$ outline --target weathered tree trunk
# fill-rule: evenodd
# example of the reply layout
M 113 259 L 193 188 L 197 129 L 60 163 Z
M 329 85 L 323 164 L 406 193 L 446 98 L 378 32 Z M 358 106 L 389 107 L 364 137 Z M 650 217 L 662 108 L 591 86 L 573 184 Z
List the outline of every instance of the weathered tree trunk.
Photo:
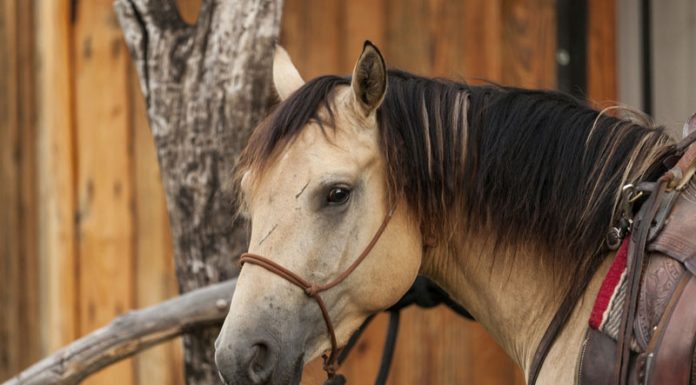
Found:
M 234 199 L 229 183 L 237 156 L 245 144 L 251 129 L 266 112 L 272 92 L 270 85 L 272 54 L 279 31 L 282 0 L 204 0 L 196 25 L 188 25 L 180 17 L 173 0 L 115 0 L 115 8 L 140 77 L 159 160 L 173 236 L 177 276 L 181 293 L 230 278 L 237 274 L 236 259 L 246 247 L 246 225 L 233 221 Z M 213 346 L 218 330 L 198 331 L 184 339 L 186 376 L 189 385 L 219 383 L 213 359 Z

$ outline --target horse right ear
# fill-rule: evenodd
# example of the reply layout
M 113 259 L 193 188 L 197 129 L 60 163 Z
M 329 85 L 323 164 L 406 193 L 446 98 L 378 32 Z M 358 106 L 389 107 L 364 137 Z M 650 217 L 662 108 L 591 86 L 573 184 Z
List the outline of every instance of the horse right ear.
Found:
M 281 100 L 287 99 L 291 94 L 304 85 L 304 81 L 296 68 L 292 62 L 286 50 L 281 45 L 276 45 L 273 64 L 273 79 L 276 91 L 278 94 Z
M 384 59 L 378 48 L 369 41 L 365 41 L 363 51 L 354 68 L 351 85 L 354 93 L 355 100 L 366 116 L 371 114 L 380 106 L 385 97 L 387 85 L 387 72 Z

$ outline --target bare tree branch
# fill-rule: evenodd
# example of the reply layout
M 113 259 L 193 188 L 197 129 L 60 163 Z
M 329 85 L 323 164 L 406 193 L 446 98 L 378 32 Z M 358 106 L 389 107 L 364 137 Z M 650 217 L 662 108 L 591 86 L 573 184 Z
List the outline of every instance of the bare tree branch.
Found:
M 89 375 L 115 362 L 128 357 L 140 351 L 186 332 L 221 324 L 228 310 L 231 297 L 237 280 L 236 279 L 213 285 L 187 293 L 181 296 L 141 310 L 129 312 L 115 319 L 108 325 L 76 341 L 55 353 L 45 358 L 2 385 L 68 385 L 77 384 Z

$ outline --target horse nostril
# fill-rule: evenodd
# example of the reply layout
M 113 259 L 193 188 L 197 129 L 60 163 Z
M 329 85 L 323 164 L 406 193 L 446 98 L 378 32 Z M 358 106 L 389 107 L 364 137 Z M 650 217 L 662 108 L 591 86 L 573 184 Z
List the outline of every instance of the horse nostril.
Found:
M 272 346 L 264 341 L 259 341 L 251 346 L 248 364 L 248 375 L 253 384 L 262 384 L 268 381 L 276 365 L 277 359 L 277 355 Z

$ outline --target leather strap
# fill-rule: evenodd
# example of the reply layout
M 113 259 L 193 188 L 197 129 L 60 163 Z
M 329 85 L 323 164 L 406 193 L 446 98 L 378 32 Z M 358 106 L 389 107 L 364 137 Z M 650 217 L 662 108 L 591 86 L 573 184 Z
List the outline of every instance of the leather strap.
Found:
M 653 192 L 643 206 L 634 220 L 634 228 L 629 247 L 629 254 L 630 260 L 627 269 L 627 294 L 624 303 L 622 321 L 617 343 L 617 354 L 618 360 L 614 372 L 614 383 L 623 385 L 627 382 L 630 353 L 630 346 L 633 335 L 633 327 L 639 294 L 647 241 L 652 221 L 655 217 L 660 206 L 662 196 L 666 188 L 666 183 L 658 183 L 657 190 Z
M 635 233 L 631 245 L 633 249 L 628 255 L 633 255 L 628 273 L 629 293 L 624 305 L 624 316 L 621 327 L 618 344 L 618 356 L 620 360 L 615 371 L 615 383 L 624 384 L 628 367 L 629 350 L 633 327 L 627 327 L 633 324 L 637 302 L 646 244 L 651 227 L 651 223 L 662 203 L 660 199 L 667 187 L 683 187 L 685 179 L 690 178 L 689 172 L 696 166 L 696 113 L 686 123 L 684 128 L 685 138 L 675 146 L 674 153 L 680 157 L 675 166 L 664 174 L 654 186 L 654 191 L 637 216 L 634 227 Z M 528 385 L 535 385 L 537 379 L 543 363 L 558 335 L 568 319 L 581 293 L 570 294 L 564 300 L 549 325 L 538 346 L 531 364 L 528 380 Z M 588 282 L 590 277 L 585 278 L 584 282 Z M 667 211 L 672 208 L 668 206 Z
M 696 307 L 694 303 L 696 299 L 696 278 L 685 272 L 688 277 L 681 293 L 674 293 L 677 300 L 671 313 L 665 315 L 670 317 L 667 321 L 662 332 L 662 343 L 658 345 L 654 354 L 654 358 L 647 383 L 656 384 L 685 384 L 690 383 L 691 360 L 688 360 L 694 351 L 693 342 L 696 336 Z
M 528 385 L 535 385 L 543 363 L 558 335 L 568 319 L 578 299 L 577 296 L 569 295 L 564 300 L 547 328 L 545 333 L 540 341 L 531 364 L 528 380 Z
M 329 355 L 324 354 L 324 369 L 329 379 L 336 375 L 337 366 L 338 348 L 335 330 L 325 303 L 319 294 L 338 285 L 346 279 L 365 259 L 374 247 L 386 228 L 396 208 L 394 206 L 386 215 L 382 223 L 366 247 L 350 266 L 330 282 L 323 284 L 316 284 L 308 281 L 299 275 L 277 263 L 263 256 L 250 253 L 241 254 L 240 261 L 241 264 L 250 263 L 261 267 L 285 279 L 296 286 L 300 287 L 308 297 L 313 298 L 317 303 L 321 311 L 330 338 L 331 346 L 331 350 Z

